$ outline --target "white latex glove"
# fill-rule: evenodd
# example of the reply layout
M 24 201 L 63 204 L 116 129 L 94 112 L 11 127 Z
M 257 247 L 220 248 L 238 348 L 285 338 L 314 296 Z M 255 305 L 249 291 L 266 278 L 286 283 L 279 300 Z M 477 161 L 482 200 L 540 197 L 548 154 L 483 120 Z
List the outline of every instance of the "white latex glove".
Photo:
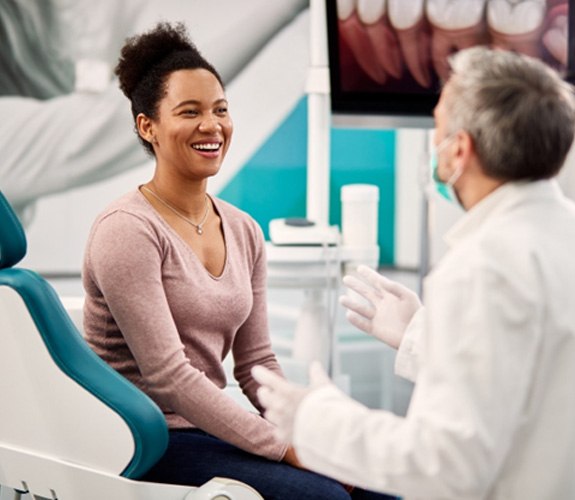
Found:
M 369 267 L 361 265 L 357 269 L 357 276 L 348 275 L 343 278 L 342 283 L 366 300 L 347 295 L 340 296 L 339 303 L 348 309 L 346 316 L 349 322 L 361 330 L 381 340 L 392 347 L 398 349 L 404 333 L 415 312 L 423 305 L 416 293 L 404 286 L 381 275 Z
M 252 376 L 261 385 L 257 393 L 259 400 L 265 410 L 264 417 L 277 427 L 276 432 L 279 438 L 288 442 L 292 442 L 294 422 L 297 410 L 302 400 L 312 391 L 331 382 L 320 363 L 312 362 L 309 369 L 310 385 L 305 387 L 289 382 L 263 366 L 256 366 L 252 368 Z

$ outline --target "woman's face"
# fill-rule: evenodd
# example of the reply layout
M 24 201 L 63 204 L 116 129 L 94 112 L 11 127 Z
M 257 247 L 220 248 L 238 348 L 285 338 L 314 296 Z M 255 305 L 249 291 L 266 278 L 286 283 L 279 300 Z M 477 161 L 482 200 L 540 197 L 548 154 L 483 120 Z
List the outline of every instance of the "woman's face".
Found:
M 200 180 L 215 175 L 219 170 L 229 146 L 233 130 L 233 125 L 228 112 L 228 105 L 223 88 L 215 76 L 206 69 L 177 70 L 168 77 L 166 85 L 166 93 L 159 104 L 157 120 L 151 122 L 154 140 L 153 142 L 158 168 L 169 168 L 171 173 L 193 180 Z

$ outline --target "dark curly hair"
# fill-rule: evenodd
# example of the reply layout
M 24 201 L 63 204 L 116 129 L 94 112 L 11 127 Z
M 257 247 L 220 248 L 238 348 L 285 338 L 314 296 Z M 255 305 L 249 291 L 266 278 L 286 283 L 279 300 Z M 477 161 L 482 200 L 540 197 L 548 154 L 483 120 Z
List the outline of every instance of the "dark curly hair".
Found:
M 159 102 L 165 94 L 165 85 L 169 75 L 175 71 L 186 69 L 204 69 L 212 73 L 224 88 L 223 82 L 218 72 L 201 54 L 189 37 L 183 23 L 170 24 L 166 22 L 160 22 L 156 27 L 147 32 L 128 38 L 121 51 L 120 58 L 114 72 L 119 78 L 120 88 L 131 102 L 132 113 L 135 121 L 138 114 L 142 113 L 153 120 L 157 118 L 158 106 Z M 152 145 L 138 134 L 139 140 L 150 154 L 154 155 Z

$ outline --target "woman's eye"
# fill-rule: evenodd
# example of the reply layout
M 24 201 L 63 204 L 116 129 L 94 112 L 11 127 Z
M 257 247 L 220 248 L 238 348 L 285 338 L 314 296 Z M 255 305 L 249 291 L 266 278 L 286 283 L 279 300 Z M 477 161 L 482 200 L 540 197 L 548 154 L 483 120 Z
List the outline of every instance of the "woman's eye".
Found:
M 219 115 L 226 115 L 228 111 L 228 108 L 226 107 L 216 108 L 216 113 Z
M 197 116 L 199 111 L 191 109 L 186 109 L 188 110 L 183 110 L 182 114 L 184 115 L 191 116 Z

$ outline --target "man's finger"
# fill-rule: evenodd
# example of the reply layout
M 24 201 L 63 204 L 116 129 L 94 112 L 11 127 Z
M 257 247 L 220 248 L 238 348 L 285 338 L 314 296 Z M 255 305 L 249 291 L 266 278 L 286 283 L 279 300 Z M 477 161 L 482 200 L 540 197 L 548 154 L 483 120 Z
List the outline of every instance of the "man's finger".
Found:
M 259 401 L 263 407 L 267 409 L 274 404 L 274 402 L 277 398 L 274 393 L 270 388 L 265 386 L 261 386 L 257 391 L 257 396 Z
M 375 308 L 371 302 L 367 303 L 364 301 L 359 301 L 347 295 L 343 295 L 339 297 L 339 303 L 344 307 L 356 313 L 369 319 L 373 319 L 375 312 Z
M 342 282 L 344 285 L 369 301 L 374 302 L 378 297 L 377 288 L 371 285 L 365 281 L 356 276 L 352 275 L 347 275 L 343 277 Z
M 365 332 L 371 335 L 372 326 L 372 322 L 364 317 L 352 311 L 348 310 L 346 313 L 346 317 L 350 324 L 354 326 L 360 330 Z
M 365 265 L 361 265 L 356 269 L 359 276 L 373 287 L 380 290 L 382 289 L 398 296 L 402 294 L 404 290 L 403 286 L 396 282 L 387 278 L 371 268 Z
M 266 386 L 274 390 L 280 391 L 284 391 L 289 389 L 290 383 L 275 373 L 264 367 L 259 365 L 253 367 L 251 371 L 253 377 L 257 382 L 263 386 Z

